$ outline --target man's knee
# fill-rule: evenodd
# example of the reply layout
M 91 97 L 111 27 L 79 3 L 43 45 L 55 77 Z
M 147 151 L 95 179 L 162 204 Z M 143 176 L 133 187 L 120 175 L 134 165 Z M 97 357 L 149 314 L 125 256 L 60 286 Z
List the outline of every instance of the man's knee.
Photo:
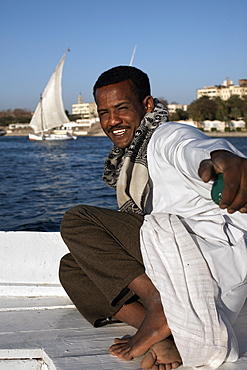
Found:
M 86 209 L 89 207 L 86 205 L 78 205 L 66 211 L 63 217 L 60 227 L 60 232 L 63 239 L 64 239 L 65 241 L 68 230 L 72 230 L 70 229 L 74 227 L 79 224 L 77 222 L 82 223 L 84 216 L 86 213 Z
M 59 268 L 59 279 L 62 286 L 64 287 L 65 282 L 67 277 L 67 272 L 69 268 L 71 268 L 70 264 L 72 257 L 70 253 L 68 253 L 61 258 Z

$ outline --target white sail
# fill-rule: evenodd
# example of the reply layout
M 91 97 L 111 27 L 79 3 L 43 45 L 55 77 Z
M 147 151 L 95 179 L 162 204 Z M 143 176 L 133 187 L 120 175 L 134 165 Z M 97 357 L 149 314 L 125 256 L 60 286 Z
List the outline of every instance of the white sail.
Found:
M 62 98 L 62 83 L 61 85 L 62 77 L 62 71 L 66 55 L 65 53 L 57 66 L 50 79 L 42 95 L 41 100 L 38 105 L 31 120 L 30 125 L 33 129 L 35 133 L 40 133 L 62 125 L 68 122 L 69 120 L 65 113 Z

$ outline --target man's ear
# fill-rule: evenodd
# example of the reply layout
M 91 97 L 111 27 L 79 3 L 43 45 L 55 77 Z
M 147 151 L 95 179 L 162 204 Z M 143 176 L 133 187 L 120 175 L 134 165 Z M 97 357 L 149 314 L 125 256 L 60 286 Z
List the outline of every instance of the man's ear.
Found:
M 152 96 L 150 95 L 149 95 L 145 97 L 143 101 L 143 103 L 145 107 L 146 113 L 151 112 L 153 111 L 154 107 L 154 100 Z

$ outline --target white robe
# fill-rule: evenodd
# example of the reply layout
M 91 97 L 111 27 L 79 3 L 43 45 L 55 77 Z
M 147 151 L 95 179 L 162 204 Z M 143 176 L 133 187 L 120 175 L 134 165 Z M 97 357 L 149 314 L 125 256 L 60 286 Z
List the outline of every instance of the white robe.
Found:
M 210 139 L 198 130 L 191 127 L 174 123 L 164 123 L 154 133 L 148 146 L 148 164 L 150 179 L 151 194 L 147 207 L 147 214 L 141 230 L 141 246 L 146 272 L 160 292 L 163 306 L 171 330 L 185 366 L 203 366 L 208 369 L 216 369 L 225 361 L 235 361 L 238 357 L 238 345 L 231 326 L 244 303 L 247 293 L 247 256 L 246 252 L 247 238 L 247 214 L 235 213 L 231 215 L 217 206 L 211 199 L 211 191 L 212 183 L 203 183 L 197 172 L 201 161 L 209 158 L 212 151 L 221 149 L 230 151 L 242 156 L 231 144 L 221 139 Z

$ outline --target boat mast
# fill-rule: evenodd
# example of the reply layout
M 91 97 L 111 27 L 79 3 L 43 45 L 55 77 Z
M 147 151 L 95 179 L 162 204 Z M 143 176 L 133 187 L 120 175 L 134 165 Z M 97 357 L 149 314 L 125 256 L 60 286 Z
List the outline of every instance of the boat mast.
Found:
M 137 46 L 136 44 L 135 46 L 130 60 L 129 66 L 132 66 L 134 59 L 135 54 Z

